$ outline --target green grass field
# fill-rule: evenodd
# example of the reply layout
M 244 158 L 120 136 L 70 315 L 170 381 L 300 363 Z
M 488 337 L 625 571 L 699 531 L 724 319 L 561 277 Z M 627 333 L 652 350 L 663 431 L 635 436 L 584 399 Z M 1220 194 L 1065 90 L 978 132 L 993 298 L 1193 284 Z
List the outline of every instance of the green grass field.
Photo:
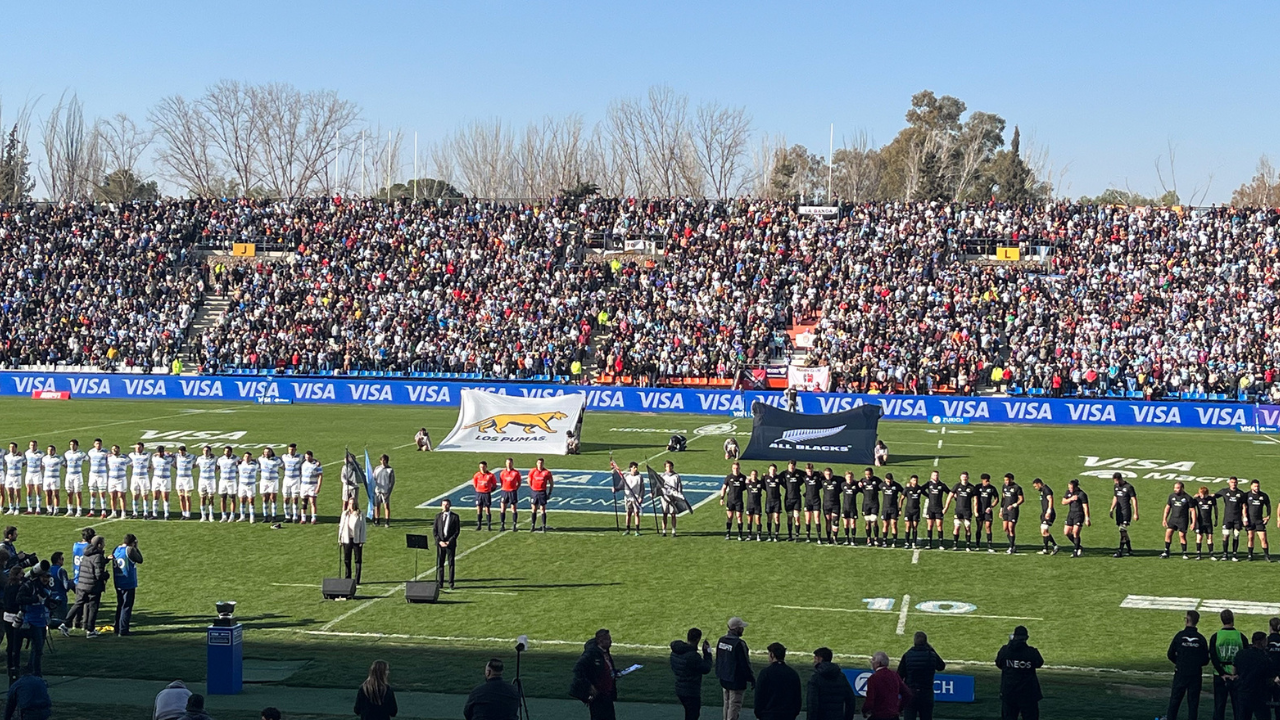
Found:
M 218 599 L 234 599 L 246 628 L 246 656 L 300 662 L 286 684 L 355 687 L 375 656 L 391 661 L 396 687 L 463 693 L 476 682 L 483 659 L 495 653 L 509 657 L 513 638 L 525 632 L 532 641 L 526 660 L 527 691 L 534 696 L 565 697 L 569 668 L 583 641 L 598 627 L 612 628 L 618 662 L 647 665 L 621 684 L 622 700 L 672 702 L 665 646 L 695 624 L 716 637 L 731 614 L 750 622 L 746 638 L 757 651 L 776 639 L 789 647 L 804 675 L 810 649 L 830 645 L 846 665 L 862 666 L 870 653 L 883 649 L 896 659 L 917 629 L 926 631 L 943 657 L 966 665 L 952 669 L 978 675 L 978 704 L 943 706 L 942 717 L 990 717 L 997 690 L 991 659 L 1014 625 L 1025 624 L 1054 671 L 1045 673 L 1046 717 L 1135 717 L 1163 710 L 1167 640 L 1181 625 L 1181 611 L 1120 607 L 1129 595 L 1172 597 L 1245 603 L 1241 629 L 1265 629 L 1279 569 L 1261 564 L 1161 560 L 1160 514 L 1174 475 L 1261 477 L 1266 491 L 1280 446 L 1270 439 L 1228 432 L 973 425 L 950 428 L 910 423 L 881 423 L 881 435 L 895 455 L 889 468 L 899 480 L 937 468 L 950 485 L 960 471 L 1016 474 L 1029 494 L 1017 556 L 724 541 L 722 512 L 713 499 L 682 520 L 679 538 L 618 536 L 612 514 L 554 513 L 546 535 L 476 531 L 469 525 L 475 511 L 463 508 L 459 588 L 433 605 L 407 605 L 400 584 L 414 573 L 414 558 L 402 539 L 406 532 L 427 532 L 435 510 L 416 507 L 467 480 L 480 458 L 500 466 L 502 457 L 411 452 L 413 432 L 425 424 L 438 442 L 452 425 L 457 411 L 375 407 L 82 401 L 66 403 L 0 400 L 0 438 L 64 446 L 74 436 L 86 447 L 95 437 L 124 446 L 141 439 L 197 449 L 203 441 L 160 433 L 244 433 L 232 445 L 296 442 L 327 463 L 320 525 L 306 527 L 117 520 L 94 523 L 113 547 L 126 532 L 137 533 L 144 556 L 133 639 L 58 640 L 45 673 L 200 679 L 204 673 L 203 631 Z M 348 602 L 322 601 L 318 581 L 336 570 L 337 469 L 345 446 L 390 454 L 399 478 L 393 505 L 399 521 L 393 529 L 370 528 L 360 599 Z M 662 462 L 667 434 L 676 429 L 691 437 L 689 451 L 673 457 L 683 473 L 723 474 L 723 417 L 588 413 L 581 456 L 547 459 L 554 470 L 606 470 L 610 459 Z M 1093 526 L 1085 531 L 1086 558 L 1041 557 L 1030 478 L 1043 476 L 1060 495 L 1070 478 L 1110 470 L 1118 463 L 1134 468 L 1142 513 L 1133 531 L 1139 558 L 1112 559 L 1116 531 L 1107 516 L 1110 480 L 1081 477 L 1093 501 Z M 69 551 L 84 520 L 19 516 L 20 548 L 38 552 Z M 731 423 L 745 441 L 748 419 Z M 1216 630 L 1216 618 L 1208 613 L 1201 630 Z M 429 571 L 434 559 L 423 553 L 419 572 Z M 521 455 L 516 464 L 526 470 L 534 458 Z M 1081 692 L 1094 700 L 1081 710 Z

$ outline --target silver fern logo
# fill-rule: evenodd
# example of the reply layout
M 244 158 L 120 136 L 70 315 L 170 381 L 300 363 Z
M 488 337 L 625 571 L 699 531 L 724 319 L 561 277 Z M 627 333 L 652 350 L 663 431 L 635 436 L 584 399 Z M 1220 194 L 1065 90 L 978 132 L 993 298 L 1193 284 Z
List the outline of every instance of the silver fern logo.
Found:
M 784 431 L 781 436 L 783 440 L 794 443 L 799 443 L 832 436 L 837 434 L 844 430 L 847 425 L 843 425 L 832 428 L 808 429 L 800 429 Z

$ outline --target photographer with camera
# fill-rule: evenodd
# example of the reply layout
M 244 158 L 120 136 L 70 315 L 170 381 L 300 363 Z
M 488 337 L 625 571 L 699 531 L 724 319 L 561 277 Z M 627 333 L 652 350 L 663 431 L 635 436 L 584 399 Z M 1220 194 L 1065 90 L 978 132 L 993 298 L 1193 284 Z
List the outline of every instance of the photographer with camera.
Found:
M 18 679 L 22 638 L 19 629 L 21 622 L 21 607 L 18 603 L 18 596 L 23 580 L 23 569 L 15 566 L 8 569 L 2 597 L 3 619 L 6 644 L 6 657 L 8 678 L 10 685 Z
M 69 625 L 81 619 L 86 632 L 86 638 L 93 638 L 99 635 L 96 629 L 96 621 L 102 594 L 105 590 L 109 572 L 107 559 L 104 552 L 105 538 L 99 535 L 92 538 L 81 559 L 76 586 L 77 599 L 67 617 L 67 622 L 60 628 L 63 636 L 69 636 Z
M 49 608 L 52 578 L 49 572 L 50 565 L 46 560 L 33 569 L 30 575 L 20 586 L 16 597 L 21 619 L 19 638 L 25 637 L 30 640 L 31 652 L 25 672 L 42 677 L 41 661 L 45 644 L 46 635 L 50 621 L 50 613 Z
M 18 535 L 18 529 L 14 526 L 6 526 L 3 532 L 3 539 L 0 543 L 0 548 L 8 552 L 8 557 L 2 569 L 6 572 L 13 567 L 18 567 L 24 570 L 37 564 L 39 560 L 36 555 L 18 551 L 15 546 Z

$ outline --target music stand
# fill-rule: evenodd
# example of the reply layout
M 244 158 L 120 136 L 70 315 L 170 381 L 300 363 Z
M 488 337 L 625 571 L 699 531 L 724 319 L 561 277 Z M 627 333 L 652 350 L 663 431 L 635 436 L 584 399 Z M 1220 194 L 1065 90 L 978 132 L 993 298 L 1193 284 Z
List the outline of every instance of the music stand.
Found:
M 405 534 L 407 549 L 423 550 L 431 548 L 431 536 L 420 534 Z M 413 580 L 418 579 L 418 553 L 414 553 L 415 562 Z

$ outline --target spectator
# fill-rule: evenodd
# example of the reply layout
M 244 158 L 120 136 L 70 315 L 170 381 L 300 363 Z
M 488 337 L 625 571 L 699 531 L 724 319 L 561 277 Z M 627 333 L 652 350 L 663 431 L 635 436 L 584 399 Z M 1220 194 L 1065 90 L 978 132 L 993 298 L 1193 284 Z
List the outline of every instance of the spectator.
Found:
M 260 716 L 260 720 L 281 720 L 281 713 L 276 707 L 267 707 L 262 710 Z
M 758 720 L 795 720 L 802 708 L 801 686 L 798 673 L 785 663 L 786 649 L 781 643 L 774 642 L 768 646 L 769 664 L 760 672 L 757 682 L 754 700 L 755 715 Z
M 192 693 L 181 680 L 174 680 L 157 694 L 154 703 L 153 720 L 176 720 L 181 717 L 186 710 L 187 702 Z
M 52 715 L 52 705 L 47 683 L 40 677 L 29 673 L 24 675 L 9 687 L 4 716 L 4 720 L 48 720 Z
M 371 665 L 367 678 L 358 690 L 353 712 L 362 720 L 389 720 L 397 715 L 398 711 L 394 690 L 388 685 L 389 666 L 385 661 L 377 660 Z
M 61 627 L 64 636 L 69 636 L 68 625 L 82 620 L 88 638 L 98 637 L 96 621 L 102 594 L 105 590 L 109 569 L 104 552 L 105 538 L 99 535 L 92 538 L 81 559 L 76 586 L 77 598 L 68 615 L 66 624 Z
M 814 669 L 808 684 L 807 709 L 807 717 L 811 720 L 852 720 L 855 714 L 856 697 L 848 680 L 839 666 L 832 662 L 833 654 L 829 648 L 822 647 L 814 651 L 813 658 Z
M 749 658 L 749 649 L 742 637 L 748 624 L 736 616 L 729 619 L 727 633 L 718 640 L 715 659 L 716 672 L 722 688 L 723 709 L 722 720 L 738 720 L 745 691 L 748 685 L 755 686 L 755 680 Z
M 1010 641 L 999 650 L 996 659 L 996 665 L 1001 671 L 1001 688 L 1002 720 L 1037 720 L 1039 716 L 1038 702 L 1043 698 L 1037 675 L 1037 669 L 1043 666 L 1043 658 L 1038 650 L 1027 643 L 1029 635 L 1025 626 L 1017 626 L 1010 637 Z
M 671 651 L 669 661 L 675 680 L 675 695 L 684 709 L 685 720 L 698 720 L 701 712 L 701 692 L 703 676 L 709 673 L 713 665 L 713 661 L 707 641 L 703 640 L 702 631 L 698 628 L 690 628 L 685 641 L 677 640 L 670 644 Z
M 916 632 L 913 639 L 913 646 L 905 652 L 900 661 L 897 672 L 911 692 L 911 700 L 904 709 L 904 720 L 932 720 L 934 704 L 934 673 L 943 671 L 947 665 L 929 643 L 925 632 Z
M 205 699 L 203 695 L 193 693 L 187 699 L 185 712 L 180 716 L 179 720 L 214 720 L 205 711 Z
M 463 713 L 465 720 L 516 720 L 519 714 L 521 698 L 517 688 L 503 679 L 504 664 L 500 658 L 489 659 L 484 671 L 485 682 L 473 689 L 465 703 Z
M 912 694 L 899 675 L 888 669 L 889 659 L 886 653 L 879 651 L 872 656 L 872 675 L 868 678 L 866 686 L 866 697 L 863 707 L 863 716 L 869 720 L 898 720 L 903 707 L 912 703 Z
M 593 637 L 584 644 L 584 650 L 575 664 L 570 694 L 588 705 L 591 720 L 614 720 L 615 716 L 614 704 L 617 698 L 616 685 L 616 672 L 610 650 L 612 642 L 608 629 L 599 629 Z

